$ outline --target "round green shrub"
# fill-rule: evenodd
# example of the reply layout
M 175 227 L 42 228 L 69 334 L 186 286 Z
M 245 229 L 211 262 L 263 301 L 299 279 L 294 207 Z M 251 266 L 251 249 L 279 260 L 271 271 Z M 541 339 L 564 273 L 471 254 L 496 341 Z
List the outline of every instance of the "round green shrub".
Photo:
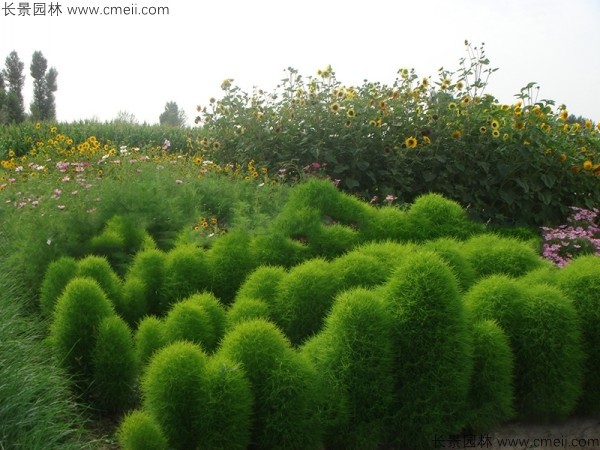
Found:
M 550 263 L 539 268 L 526 273 L 525 275 L 519 278 L 519 281 L 525 286 L 536 284 L 541 284 L 558 285 L 559 272 L 559 268 Z
M 211 325 L 213 330 L 214 338 L 213 342 L 210 345 L 212 349 L 216 348 L 217 344 L 221 340 L 225 333 L 227 311 L 223 305 L 215 296 L 215 295 L 209 292 L 204 292 L 202 293 L 192 295 L 189 299 L 195 302 L 206 311 L 210 319 Z
M 122 295 L 122 301 L 120 305 L 116 305 L 117 311 L 126 321 L 132 327 L 136 326 L 140 319 L 148 314 L 149 310 L 147 302 L 147 287 L 142 279 L 135 277 L 129 277 L 123 282 Z
M 134 257 L 129 270 L 125 279 L 132 277 L 142 280 L 146 286 L 146 299 L 148 307 L 148 313 L 159 316 L 167 312 L 162 309 L 161 296 L 162 286 L 165 270 L 166 253 L 156 249 L 147 249 L 137 253 Z
M 180 340 L 186 340 L 200 345 L 203 350 L 207 351 L 211 351 L 216 347 L 218 340 L 211 319 L 210 314 L 200 305 L 196 301 L 192 296 L 175 304 L 164 319 L 163 328 L 165 338 L 167 342 L 171 343 Z
M 463 292 L 469 289 L 474 282 L 476 277 L 475 272 L 469 261 L 465 256 L 462 243 L 453 238 L 440 238 L 423 243 L 423 248 L 436 252 L 450 267 L 454 272 L 459 283 L 459 286 Z
M 279 266 L 271 266 L 267 265 L 258 267 L 248 275 L 244 282 L 238 290 L 237 297 L 246 298 L 253 298 L 262 300 L 269 304 L 273 304 L 276 300 L 278 293 L 278 286 L 282 279 L 286 277 L 287 273 L 286 268 Z
M 394 206 L 383 206 L 375 210 L 376 228 L 365 238 L 372 240 L 382 240 L 387 239 L 398 242 L 407 242 L 412 240 L 412 227 L 408 219 L 407 212 L 400 209 Z
M 244 231 L 232 231 L 217 240 L 207 254 L 207 261 L 211 275 L 211 290 L 223 303 L 227 305 L 232 303 L 236 292 L 248 274 L 258 265 L 254 256 L 249 250 L 250 242 L 250 237 L 248 233 Z
M 355 248 L 352 253 L 357 252 L 365 256 L 372 256 L 381 261 L 388 267 L 390 271 L 393 271 L 396 266 L 401 263 L 402 259 L 416 251 L 419 247 L 413 244 L 400 243 L 389 240 L 384 241 L 365 243 Z
M 54 309 L 57 300 L 71 279 L 75 277 L 77 272 L 77 263 L 75 259 L 67 256 L 63 256 L 49 264 L 46 270 L 45 275 L 40 290 L 40 309 L 43 315 L 50 317 Z
M 318 377 L 311 364 L 292 349 L 289 342 L 275 325 L 264 320 L 258 319 L 241 323 L 227 333 L 222 342 L 218 355 L 241 364 L 252 387 L 254 401 L 252 433 L 251 441 L 254 447 L 266 450 L 273 449 L 320 449 L 321 430 L 319 416 L 315 413 L 319 395 Z
M 331 262 L 331 275 L 340 279 L 340 289 L 347 289 L 353 287 L 370 287 L 383 284 L 391 274 L 393 267 L 387 264 L 385 260 L 380 259 L 373 255 L 364 254 L 359 248 L 352 251 L 336 259 Z
M 198 418 L 203 416 L 208 399 L 208 394 L 206 388 L 208 381 L 206 371 L 208 358 L 197 345 L 186 341 L 179 341 L 165 347 L 158 351 L 151 359 L 142 379 L 143 407 L 151 416 L 155 418 L 171 446 L 181 450 L 197 448 L 205 430 L 198 424 Z
M 528 272 L 544 266 L 544 262 L 538 254 L 531 246 L 524 242 L 514 238 L 502 237 L 490 234 L 484 234 L 474 237 L 466 241 L 464 247 L 466 257 L 475 271 L 477 279 L 496 274 L 503 274 L 515 277 L 519 277 L 524 275 Z
M 250 383 L 247 378 L 244 371 L 238 363 L 234 363 L 222 357 L 215 356 L 210 359 L 206 368 L 207 378 L 208 403 L 200 421 L 205 432 L 203 436 L 200 448 L 216 450 L 222 449 L 245 450 L 250 445 L 252 417 L 253 394 Z
M 443 237 L 453 237 L 459 239 L 465 239 L 472 235 L 483 232 L 483 226 L 472 221 L 468 217 L 466 212 L 460 204 L 439 194 L 433 193 L 421 195 L 416 198 L 408 211 L 407 218 L 411 226 L 411 240 L 418 241 L 425 241 Z
M 168 442 L 157 421 L 149 414 L 142 410 L 137 410 L 126 415 L 120 424 L 117 433 L 118 442 L 123 450 L 168 450 Z
M 279 282 L 277 300 L 273 305 L 274 317 L 278 319 L 278 323 L 294 345 L 299 345 L 304 340 L 319 331 L 322 327 L 324 319 L 330 308 L 335 295 L 340 289 L 340 280 L 332 275 L 332 265 L 323 259 L 315 258 L 304 262 L 292 268 L 286 276 Z
M 327 318 L 320 343 L 324 348 L 318 350 L 316 355 L 312 356 L 317 372 L 324 381 L 326 391 L 341 392 L 344 398 L 328 408 L 331 412 L 338 403 L 345 405 L 346 412 L 342 414 L 336 411 L 334 417 L 328 419 L 324 442 L 327 449 L 354 449 L 358 450 L 377 449 L 384 442 L 386 420 L 393 396 L 394 386 L 394 360 L 391 335 L 391 317 L 384 304 L 373 292 L 363 289 L 354 289 L 345 292 L 336 297 L 331 312 Z
M 136 383 L 138 367 L 131 330 L 125 321 L 115 315 L 104 318 L 100 324 L 96 341 L 92 356 L 94 368 L 94 378 L 92 388 L 95 403 L 101 410 L 112 413 L 124 411 L 133 405 L 136 398 Z
M 189 296 L 197 292 L 202 292 L 210 288 L 210 272 L 205 251 L 199 247 L 190 244 L 177 246 L 168 253 L 165 261 L 162 300 L 160 311 L 166 312 L 172 304 Z
M 459 432 L 465 424 L 467 400 L 472 364 L 471 335 L 455 275 L 439 255 L 431 251 L 421 250 L 405 257 L 382 290 L 392 319 L 392 337 L 395 360 L 394 365 L 396 380 L 394 404 L 391 413 L 391 438 L 394 442 L 413 448 L 429 448 L 436 437 Z
M 564 420 L 573 412 L 581 395 L 583 378 L 583 357 L 580 320 L 572 303 L 558 289 L 545 285 L 533 285 L 527 289 L 525 307 L 522 313 L 523 327 L 516 352 L 518 356 L 515 381 L 516 397 L 516 408 L 520 418 L 541 421 Z
M 237 296 L 235 301 L 228 310 L 226 318 L 227 320 L 227 329 L 230 329 L 242 322 L 255 319 L 271 320 L 271 314 L 269 305 L 265 301 L 246 297 L 241 297 Z
M 99 326 L 102 320 L 115 314 L 113 306 L 100 286 L 94 279 L 83 277 L 77 277 L 71 280 L 58 300 L 55 309 L 50 329 L 50 340 L 54 348 L 57 358 L 73 377 L 78 387 L 82 390 L 86 389 L 93 376 L 93 367 L 92 356 L 98 334 Z
M 119 310 L 122 303 L 122 284 L 121 280 L 115 272 L 106 258 L 101 256 L 90 255 L 78 261 L 77 276 L 88 277 L 95 279 L 105 292 L 107 296 Z
M 283 233 L 282 230 L 272 227 L 264 233 L 258 234 L 252 237 L 249 250 L 254 256 L 257 266 L 268 265 L 291 267 L 299 263 L 309 257 L 309 251 L 308 247 L 298 240 L 293 239 Z
M 140 321 L 137 329 L 134 335 L 134 339 L 136 358 L 139 362 L 141 367 L 145 366 L 155 352 L 167 344 L 163 329 L 163 324 L 161 320 L 154 316 L 146 316 Z
M 514 388 L 513 384 L 514 368 L 514 358 L 508 338 L 502 329 L 495 321 L 489 320 L 475 322 L 472 327 L 473 343 L 473 372 L 471 380 L 469 395 L 469 417 L 466 428 L 470 433 L 477 434 L 487 433 L 494 427 L 511 419 L 514 415 Z
M 515 360 L 514 380 L 515 406 L 517 416 L 522 419 L 545 421 L 564 418 L 572 411 L 580 394 L 582 375 L 581 358 L 580 323 L 573 305 L 558 290 L 547 285 L 524 286 L 521 282 L 503 275 L 494 275 L 477 282 L 465 296 L 464 300 L 473 320 L 495 320 L 504 331 L 509 339 Z
M 583 392 L 578 409 L 582 412 L 588 414 L 595 414 L 600 413 L 600 285 L 600 260 L 599 256 L 585 255 L 575 259 L 558 272 L 558 287 L 571 299 L 581 321 L 583 348 L 585 354 Z

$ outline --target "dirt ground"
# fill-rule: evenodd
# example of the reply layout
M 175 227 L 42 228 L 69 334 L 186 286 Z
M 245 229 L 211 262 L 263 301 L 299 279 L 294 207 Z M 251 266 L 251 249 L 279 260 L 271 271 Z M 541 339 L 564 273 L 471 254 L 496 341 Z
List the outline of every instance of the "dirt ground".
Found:
M 539 450 L 562 449 L 593 450 L 600 450 L 600 416 L 593 418 L 573 418 L 561 423 L 543 425 L 513 422 L 501 426 L 484 436 L 461 436 L 438 443 L 439 448 L 461 448 L 503 450 L 511 449 L 518 450 L 532 449 Z

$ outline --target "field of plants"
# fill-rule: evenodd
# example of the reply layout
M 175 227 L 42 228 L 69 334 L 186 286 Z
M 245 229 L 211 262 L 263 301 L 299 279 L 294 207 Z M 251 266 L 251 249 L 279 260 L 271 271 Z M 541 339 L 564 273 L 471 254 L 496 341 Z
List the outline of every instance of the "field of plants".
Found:
M 470 46 L 457 71 L 441 69 L 437 80 L 402 68 L 393 86 L 367 82 L 360 86 L 343 86 L 329 67 L 305 78 L 291 68 L 275 91 L 244 92 L 227 79 L 222 83 L 223 96 L 199 107 L 198 127 L 190 129 L 128 124 L 84 122 L 71 124 L 30 122 L 0 129 L 0 448 L 53 449 L 431 449 L 452 435 L 482 436 L 509 420 L 551 424 L 575 416 L 596 417 L 600 409 L 600 125 L 570 115 L 565 107 L 535 98 L 535 85 L 526 85 L 513 105 L 503 105 L 485 91 L 492 69 L 483 49 Z

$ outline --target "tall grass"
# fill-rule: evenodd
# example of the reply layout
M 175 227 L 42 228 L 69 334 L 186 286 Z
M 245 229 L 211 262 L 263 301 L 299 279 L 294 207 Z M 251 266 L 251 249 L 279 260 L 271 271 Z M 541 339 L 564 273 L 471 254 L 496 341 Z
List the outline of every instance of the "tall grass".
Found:
M 97 448 L 97 444 L 83 429 L 85 421 L 83 410 L 76 404 L 69 389 L 69 382 L 65 373 L 57 367 L 49 357 L 50 353 L 42 339 L 43 333 L 41 324 L 33 318 L 25 317 L 22 306 L 22 291 L 7 278 L 6 274 L 0 272 L 0 449 L 69 449 Z

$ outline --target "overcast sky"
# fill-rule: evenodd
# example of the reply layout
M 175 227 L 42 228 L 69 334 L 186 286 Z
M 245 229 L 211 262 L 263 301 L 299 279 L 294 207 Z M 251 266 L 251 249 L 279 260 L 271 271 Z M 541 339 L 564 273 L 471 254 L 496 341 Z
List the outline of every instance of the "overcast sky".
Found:
M 489 92 L 504 102 L 514 102 L 513 95 L 531 80 L 540 84 L 540 98 L 548 98 L 567 105 L 571 113 L 600 121 L 600 0 L 425 0 L 406 1 L 276 0 L 194 0 L 51 0 L 60 5 L 61 14 L 41 16 L 18 16 L 18 6 L 23 0 L 0 0 L 0 66 L 12 50 L 16 50 L 26 67 L 26 107 L 31 100 L 29 68 L 32 53 L 38 49 L 58 71 L 57 114 L 59 122 L 86 119 L 112 120 L 121 110 L 131 113 L 141 122 L 156 123 L 167 102 L 174 101 L 186 112 L 191 122 L 196 115 L 195 106 L 221 94 L 220 85 L 224 78 L 233 78 L 237 84 L 250 91 L 253 85 L 270 91 L 283 76 L 285 68 L 292 66 L 305 75 L 315 75 L 317 70 L 330 64 L 344 84 L 360 84 L 364 80 L 391 83 L 400 67 L 414 68 L 420 76 L 435 75 L 440 66 L 456 70 L 460 58 L 465 57 L 465 38 L 477 45 L 483 41 L 492 66 L 500 68 L 490 79 Z M 169 15 L 96 15 L 68 14 L 67 8 L 78 6 L 114 6 L 138 8 L 168 6 Z M 12 3 L 16 17 L 6 8 Z

